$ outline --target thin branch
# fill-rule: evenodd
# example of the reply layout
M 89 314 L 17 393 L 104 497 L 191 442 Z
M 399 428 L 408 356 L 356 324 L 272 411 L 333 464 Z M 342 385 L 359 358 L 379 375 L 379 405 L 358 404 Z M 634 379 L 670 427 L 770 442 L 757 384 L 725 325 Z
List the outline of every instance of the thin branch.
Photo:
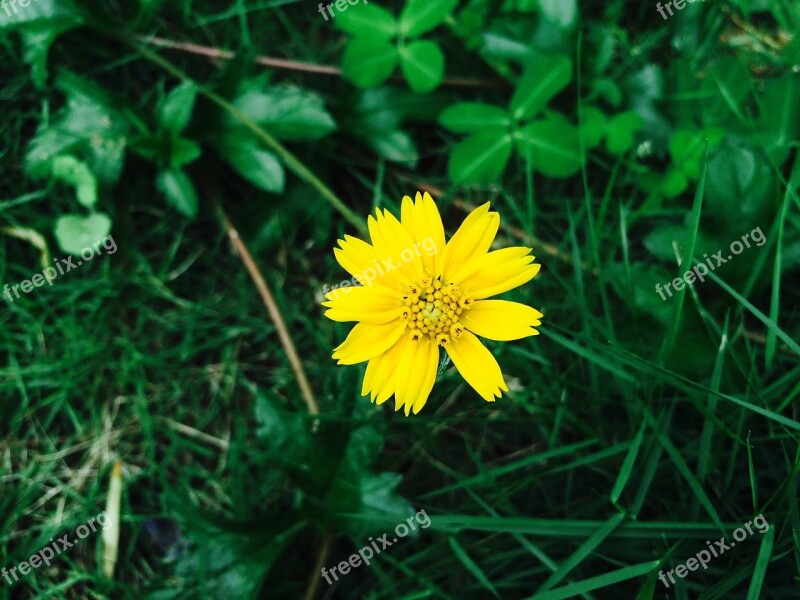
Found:
M 285 322 L 266 281 L 246 245 L 218 202 L 217 208 L 225 230 L 231 242 L 237 251 L 257 288 L 264 304 L 274 324 L 298 383 L 309 413 L 313 415 L 318 415 L 320 411 L 302 364 Z
M 136 36 L 139 41 L 155 46 L 184 52 L 205 57 L 212 60 L 231 60 L 236 57 L 234 52 L 223 49 L 205 46 L 189 42 L 181 42 L 153 36 Z M 278 69 L 340 77 L 343 73 L 340 68 L 331 66 L 263 56 L 256 56 L 254 60 L 257 64 Z M 442 81 L 442 85 L 454 87 L 489 87 L 508 86 L 507 82 L 500 80 L 494 81 L 459 78 L 447 78 Z M 392 76 L 392 80 L 403 80 L 402 76 Z
M 308 587 L 304 596 L 304 600 L 312 600 L 315 598 L 318 586 L 321 579 L 321 574 L 330 551 L 331 541 L 331 533 L 329 529 L 324 535 L 322 547 L 320 549 L 316 563 L 310 575 Z

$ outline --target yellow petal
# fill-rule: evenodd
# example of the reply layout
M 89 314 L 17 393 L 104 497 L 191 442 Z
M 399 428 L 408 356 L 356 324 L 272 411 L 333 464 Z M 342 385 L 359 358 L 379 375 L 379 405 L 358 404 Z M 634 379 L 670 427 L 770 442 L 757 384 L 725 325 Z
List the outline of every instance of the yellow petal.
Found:
M 519 247 L 511 247 L 487 253 L 475 260 L 469 273 L 461 280 L 454 281 L 461 287 L 464 294 L 476 300 L 490 297 L 515 288 L 529 281 L 538 273 L 540 268 L 540 264 L 531 264 L 535 257 L 529 254 L 530 249 Z
M 489 211 L 489 204 L 488 202 L 471 212 L 447 244 L 442 259 L 443 276 L 446 281 L 456 281 L 462 269 L 470 269 L 470 262 L 486 253 L 489 249 L 496 235 L 499 225 L 499 213 Z
M 395 397 L 395 411 L 403 407 L 407 417 L 413 407 L 416 415 L 424 405 L 432 389 L 438 367 L 439 350 L 437 344 L 427 336 L 416 342 L 412 341 L 409 335 L 399 342 L 403 347 L 398 361 Z
M 446 347 L 447 352 L 460 374 L 478 393 L 485 400 L 491 402 L 502 395 L 501 391 L 508 391 L 498 364 L 493 356 L 472 333 L 465 331 L 459 338 L 451 340 L 450 344 Z
M 534 335 L 538 335 L 538 331 L 532 327 L 541 325 L 540 318 L 544 315 L 533 308 L 523 304 L 502 300 L 483 300 L 475 302 L 469 309 L 464 311 L 460 318 L 460 322 L 470 331 L 484 338 L 501 341 L 515 340 Z
M 433 342 L 430 342 L 431 347 L 427 365 L 425 366 L 426 372 L 426 376 L 422 383 L 421 387 L 413 403 L 412 410 L 417 415 L 426 403 L 429 397 L 435 382 L 438 371 L 439 363 L 439 346 Z
M 402 316 L 406 308 L 400 295 L 382 286 L 374 286 L 368 287 L 359 286 L 355 287 L 347 287 L 331 291 L 325 295 L 326 301 L 322 302 L 323 306 L 329 308 L 324 315 L 332 320 L 341 322 L 354 321 L 376 324 L 386 323 Z
M 409 196 L 404 196 L 401 207 L 401 223 L 411 235 L 416 246 L 415 253 L 420 252 L 424 268 L 427 274 L 432 277 L 442 273 L 436 259 L 440 260 L 445 247 L 445 238 L 444 229 L 438 209 L 430 194 L 426 192 L 424 196 L 417 192 L 414 203 Z
M 373 246 L 360 239 L 346 235 L 344 239 L 338 241 L 341 248 L 334 248 L 334 255 L 341 266 L 352 275 L 355 280 L 365 286 L 376 285 L 382 285 L 397 291 L 405 289 L 395 278 L 391 277 L 385 272 Z
M 332 357 L 342 364 L 352 365 L 371 359 L 383 353 L 396 343 L 403 333 L 406 327 L 405 322 L 399 321 L 378 325 L 360 323 L 355 326 L 342 344 L 335 349 Z
M 397 370 L 397 359 L 401 346 L 396 342 L 392 347 L 382 354 L 370 360 L 367 369 L 362 387 L 362 396 L 370 392 L 371 400 L 379 405 L 383 403 L 394 394 Z
M 404 288 L 423 277 L 423 266 L 420 256 L 415 251 L 414 241 L 411 235 L 391 213 L 377 209 L 375 217 L 370 216 L 368 220 L 368 226 L 372 240 L 381 269 L 398 282 Z

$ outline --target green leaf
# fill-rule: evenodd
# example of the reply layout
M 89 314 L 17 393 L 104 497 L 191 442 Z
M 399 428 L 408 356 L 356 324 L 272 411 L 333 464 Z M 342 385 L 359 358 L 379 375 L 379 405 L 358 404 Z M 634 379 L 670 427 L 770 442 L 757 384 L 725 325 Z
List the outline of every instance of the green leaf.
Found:
M 472 133 L 489 128 L 500 128 L 507 127 L 510 121 L 506 111 L 497 106 L 476 102 L 466 102 L 451 105 L 439 115 L 439 123 L 449 130 L 455 133 Z
M 194 186 L 186 173 L 179 169 L 164 170 L 160 172 L 157 178 L 157 189 L 165 196 L 168 203 L 174 208 L 186 216 L 191 218 L 196 216 L 198 211 L 198 200 Z
M 382 84 L 392 73 L 398 64 L 398 53 L 395 47 L 386 41 L 378 40 L 354 38 L 347 45 L 343 59 L 342 68 L 343 77 L 358 87 L 372 87 Z
M 721 143 L 725 135 L 724 131 L 716 128 L 711 128 L 698 131 L 682 130 L 677 130 L 669 140 L 669 152 L 676 168 L 680 169 L 689 180 L 696 180 L 699 176 L 705 153 L 706 139 L 710 150 Z
M 587 107 L 581 113 L 580 134 L 583 144 L 586 149 L 590 149 L 599 145 L 606 130 L 606 117 L 602 111 L 595 107 Z
M 111 219 L 103 213 L 94 213 L 87 216 L 70 214 L 59 217 L 54 230 L 54 234 L 59 245 L 63 251 L 78 257 L 83 249 L 91 248 L 96 243 L 100 242 L 107 237 L 111 229 Z
M 670 166 L 659 183 L 658 188 L 661 193 L 668 198 L 672 198 L 677 196 L 684 192 L 688 187 L 688 180 L 684 173 L 673 166 Z
M 176 135 L 184 130 L 189 124 L 195 103 L 197 94 L 197 90 L 196 85 L 190 81 L 183 83 L 175 88 L 168 94 L 161 98 L 156 109 L 156 117 L 160 126 L 165 129 Z
M 118 180 L 123 166 L 129 124 L 106 93 L 94 84 L 69 72 L 63 72 L 55 83 L 67 98 L 67 105 L 58 115 L 49 121 L 43 120 L 27 150 L 25 160 L 26 173 L 35 178 L 48 177 L 51 171 L 51 162 L 56 155 L 71 154 L 86 162 L 99 181 L 112 184 Z
M 398 129 L 389 131 L 382 133 L 375 133 L 367 132 L 362 135 L 365 142 L 381 157 L 387 160 L 397 162 L 409 162 L 415 165 L 420 156 L 411 136 Z
M 436 43 L 426 40 L 413 42 L 399 49 L 401 71 L 408 82 L 411 89 L 417 93 L 426 93 L 437 87 L 442 81 L 444 74 L 444 56 Z
M 402 35 L 408 37 L 417 37 L 433 29 L 442 23 L 453 12 L 459 0 L 408 0 L 400 16 L 399 30 Z
M 181 505 L 177 508 L 184 522 L 181 529 L 186 532 L 187 552 L 181 553 L 174 572 L 181 581 L 181 597 L 200 597 L 212 599 L 231 598 L 256 598 L 264 580 L 274 566 L 280 563 L 280 558 L 287 545 L 308 524 L 292 514 L 266 515 L 254 516 L 249 522 L 234 522 L 215 517 L 213 522 L 193 508 Z
M 64 33 L 81 25 L 83 18 L 71 0 L 33 0 L 25 6 L 10 2 L 0 5 L 0 34 L 13 30 L 19 31 L 23 44 L 23 61 L 31 66 L 32 77 L 35 87 L 40 90 L 44 89 L 47 76 L 47 58 L 49 50 L 54 41 Z
M 582 164 L 580 149 L 579 133 L 577 129 L 563 119 L 536 121 L 520 129 L 515 135 L 517 142 L 517 148 L 520 155 L 528 160 L 533 168 L 545 175 L 551 177 L 568 177 L 579 171 Z
M 224 159 L 241 175 L 258 188 L 268 192 L 279 193 L 283 191 L 285 183 L 285 173 L 283 167 L 274 154 L 263 149 L 256 140 L 245 134 L 230 136 L 224 140 L 220 150 Z
M 179 168 L 194 161 L 201 156 L 202 152 L 201 147 L 193 141 L 185 138 L 179 138 L 171 140 L 170 166 L 173 168 Z
M 75 28 L 79 25 L 79 21 L 74 19 L 61 20 L 57 19 L 49 22 L 40 22 L 29 24 L 22 28 L 23 56 L 24 62 L 30 65 L 33 83 L 37 89 L 42 90 L 45 86 L 47 75 L 47 59 L 50 47 L 61 34 Z
M 616 115 L 611 118 L 607 126 L 606 133 L 607 134 L 606 145 L 607 150 L 612 154 L 619 156 L 630 150 L 634 142 L 634 134 L 644 126 L 644 121 L 636 112 L 628 111 Z
M 476 580 L 496 598 L 501 598 L 494 586 L 485 574 L 469 555 L 467 551 L 460 545 L 455 537 L 450 536 L 447 541 L 455 555 L 461 563 L 472 575 Z
M 646 562 L 614 570 L 551 590 L 533 596 L 531 600 L 563 600 L 577 596 L 584 593 L 609 587 L 617 583 L 645 575 L 656 569 L 661 565 L 660 561 Z
M 763 145 L 769 156 L 777 165 L 782 165 L 800 135 L 800 111 L 796 110 L 800 102 L 800 73 L 789 71 L 779 77 L 771 80 L 770 85 L 766 86 L 761 103 L 761 108 L 756 131 L 750 138 Z
M 342 30 L 354 36 L 367 39 L 388 41 L 398 33 L 398 25 L 392 14 L 385 9 L 373 4 L 358 4 L 338 13 L 334 20 L 335 25 Z
M 52 173 L 53 177 L 74 187 L 76 191 L 77 198 L 79 203 L 88 208 L 94 207 L 98 200 L 97 187 L 97 179 L 86 164 L 69 155 L 63 155 L 55 158 L 52 167 Z
M 411 118 L 430 122 L 441 110 L 441 100 L 434 95 L 418 95 L 405 88 L 391 87 L 383 87 L 365 90 L 356 90 L 353 95 L 344 102 L 345 109 L 340 115 L 341 129 L 351 136 L 361 140 L 380 156 L 388 160 L 408 163 L 409 167 L 414 168 L 418 159 L 418 152 L 411 137 L 401 129 L 403 121 Z
M 336 129 L 336 123 L 325 109 L 323 99 L 316 93 L 300 88 L 289 86 L 274 86 L 268 87 L 266 81 L 260 78 L 245 83 L 234 101 L 234 106 L 252 120 L 262 125 L 277 138 L 291 140 L 316 140 L 324 137 Z
M 553 97 L 570 83 L 572 76 L 572 64 L 569 58 L 562 56 L 556 57 L 544 57 L 537 60 L 530 66 L 519 82 L 509 104 L 509 111 L 516 120 L 523 120 L 531 118 L 544 108 Z
M 458 145 L 452 153 L 449 163 L 449 176 L 454 183 L 465 184 L 494 183 L 499 180 L 511 155 L 512 147 L 512 138 L 506 130 L 487 130 L 472 135 Z
M 328 515 L 338 521 L 343 529 L 356 539 L 361 539 L 387 531 L 414 514 L 411 504 L 395 490 L 402 480 L 402 476 L 394 473 L 384 472 L 376 474 L 370 471 L 371 465 L 379 454 L 383 444 L 383 437 L 373 427 L 362 427 L 353 431 L 326 496 L 326 511 Z
M 547 20 L 563 29 L 567 29 L 572 27 L 576 20 L 578 12 L 577 0 L 538 0 L 540 13 L 547 18 Z
M 752 577 L 748 591 L 746 600 L 757 600 L 762 597 L 761 591 L 764 582 L 765 576 L 771 557 L 775 534 L 775 526 L 771 525 L 762 539 Z

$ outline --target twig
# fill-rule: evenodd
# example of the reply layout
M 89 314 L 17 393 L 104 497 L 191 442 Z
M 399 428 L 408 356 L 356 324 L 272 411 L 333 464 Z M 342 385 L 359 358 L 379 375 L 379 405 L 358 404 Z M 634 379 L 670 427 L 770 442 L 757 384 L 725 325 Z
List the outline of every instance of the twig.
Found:
M 294 372 L 309 413 L 316 416 L 320 411 L 302 364 L 285 322 L 265 279 L 247 247 L 240 237 L 237 231 L 218 202 L 216 206 L 226 232 L 231 242 L 237 251 L 257 288 L 264 304 L 275 326 L 291 366 Z
M 320 574 L 323 569 L 330 550 L 331 540 L 331 531 L 326 531 L 324 535 L 323 543 L 318 556 L 315 566 L 311 573 L 308 586 L 303 600 L 312 600 L 315 596 L 321 578 Z
M 184 52 L 206 57 L 212 60 L 231 60 L 236 57 L 234 52 L 227 50 L 205 46 L 189 42 L 181 42 L 153 36 L 136 36 L 140 41 L 155 46 Z M 331 66 L 263 56 L 256 56 L 254 61 L 258 64 L 274 68 L 306 73 L 310 73 L 340 77 L 343 73 L 340 68 Z M 508 85 L 505 81 L 500 80 L 494 81 L 459 78 L 447 78 L 442 81 L 442 85 L 456 87 L 494 87 Z M 390 79 L 403 80 L 401 76 L 394 76 Z

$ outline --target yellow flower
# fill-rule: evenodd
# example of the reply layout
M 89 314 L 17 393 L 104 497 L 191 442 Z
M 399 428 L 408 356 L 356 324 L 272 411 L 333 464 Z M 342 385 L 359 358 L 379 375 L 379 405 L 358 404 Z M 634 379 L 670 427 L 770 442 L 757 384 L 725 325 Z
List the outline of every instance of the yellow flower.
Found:
M 529 248 L 515 247 L 489 251 L 499 226 L 499 214 L 490 211 L 488 202 L 473 211 L 447 243 L 440 214 L 431 196 L 417 193 L 414 203 L 409 196 L 403 198 L 400 221 L 388 211 L 379 209 L 367 221 L 372 244 L 347 235 L 333 251 L 339 263 L 360 285 L 333 290 L 325 295 L 326 316 L 335 321 L 357 323 L 346 339 L 332 354 L 339 364 L 350 365 L 368 361 L 361 393 L 380 405 L 394 394 L 396 410 L 418 413 L 426 402 L 436 379 L 441 345 L 464 378 L 486 401 L 492 402 L 508 389 L 497 361 L 476 336 L 504 341 L 536 335 L 542 314 L 529 306 L 509 301 L 486 299 L 529 282 L 540 271 Z

